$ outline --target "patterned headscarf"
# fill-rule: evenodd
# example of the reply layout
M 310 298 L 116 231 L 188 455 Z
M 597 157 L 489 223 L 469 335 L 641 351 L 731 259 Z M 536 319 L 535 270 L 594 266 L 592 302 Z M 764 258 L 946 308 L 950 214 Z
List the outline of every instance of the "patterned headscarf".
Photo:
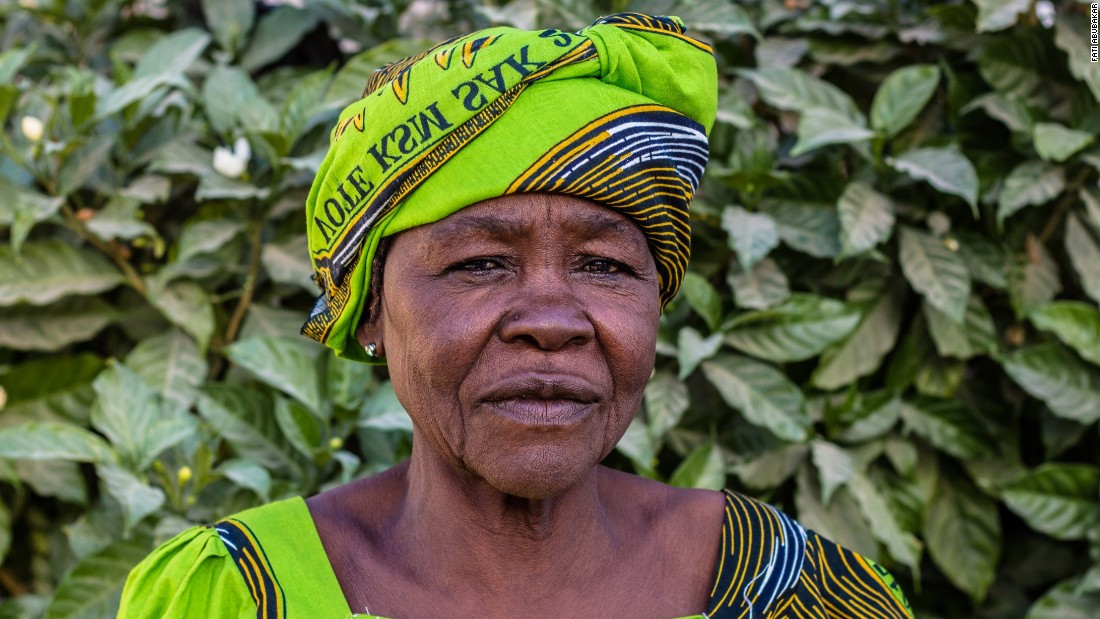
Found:
M 716 112 L 716 67 L 710 47 L 688 36 L 680 19 L 627 13 L 602 18 L 577 34 L 558 30 L 527 31 L 504 27 L 491 28 L 454 39 L 372 73 L 362 99 L 344 109 L 331 134 L 331 147 L 312 186 L 306 206 L 309 248 L 321 295 L 301 332 L 347 358 L 369 360 L 354 335 L 366 302 L 371 267 L 380 239 L 419 225 L 435 222 L 466 206 L 494 197 L 521 192 L 559 193 L 588 199 L 629 216 L 645 234 L 657 266 L 662 307 L 674 296 L 683 277 L 690 252 L 689 202 L 697 187 L 708 156 L 707 136 Z

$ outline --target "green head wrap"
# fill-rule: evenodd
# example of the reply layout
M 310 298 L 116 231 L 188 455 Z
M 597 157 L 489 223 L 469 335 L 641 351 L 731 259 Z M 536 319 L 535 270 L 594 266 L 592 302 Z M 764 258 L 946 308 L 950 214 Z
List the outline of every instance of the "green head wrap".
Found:
M 716 113 L 716 67 L 710 47 L 685 35 L 681 19 L 628 13 L 604 17 L 579 33 L 491 28 L 448 41 L 432 49 L 376 71 L 370 77 L 362 99 L 344 109 L 331 135 L 331 146 L 312 187 L 306 204 L 309 250 L 322 293 L 301 332 L 349 359 L 369 359 L 354 337 L 366 300 L 372 261 L 381 238 L 443 218 L 464 207 L 489 198 L 520 192 L 560 193 L 590 199 L 634 219 L 646 236 L 657 266 L 662 307 L 675 295 L 684 274 L 690 250 L 690 225 L 687 208 L 707 160 L 707 134 Z

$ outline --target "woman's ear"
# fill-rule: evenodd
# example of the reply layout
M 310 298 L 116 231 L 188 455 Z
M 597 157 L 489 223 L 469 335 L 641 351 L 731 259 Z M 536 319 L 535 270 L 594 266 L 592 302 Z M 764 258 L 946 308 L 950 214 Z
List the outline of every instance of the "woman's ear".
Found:
M 382 340 L 381 318 L 380 316 L 373 320 L 363 320 L 359 325 L 356 331 L 356 339 L 368 352 L 372 356 L 384 356 L 384 350 Z

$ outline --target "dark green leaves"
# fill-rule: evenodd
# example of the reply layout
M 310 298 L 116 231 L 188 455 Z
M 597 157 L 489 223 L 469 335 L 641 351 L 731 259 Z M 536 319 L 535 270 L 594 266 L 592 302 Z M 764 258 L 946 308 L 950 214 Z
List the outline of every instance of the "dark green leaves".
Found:
M 871 124 L 875 130 L 883 132 L 888 137 L 893 137 L 910 124 L 925 106 L 934 93 L 940 78 L 940 69 L 933 65 L 913 65 L 899 69 L 886 78 L 875 95 L 870 114 Z
M 1055 343 L 1033 345 L 1019 350 L 1006 357 L 1003 362 L 1004 371 L 1031 395 L 1045 403 L 1055 415 L 1083 423 L 1093 423 L 1100 419 L 1100 372 L 1084 363 L 1064 347 Z
M 805 439 L 809 426 L 809 420 L 803 410 L 803 396 L 798 388 L 773 367 L 737 355 L 724 355 L 702 364 L 703 372 L 728 405 L 741 412 L 750 422 L 767 428 L 779 438 L 790 441 L 801 441 Z
M 963 320 L 970 292 L 970 278 L 969 271 L 959 255 L 941 240 L 910 228 L 901 228 L 899 256 L 902 269 L 913 288 L 927 299 L 929 303 L 957 322 Z
M 1046 464 L 1005 487 L 1002 492 L 1006 504 L 1033 528 L 1058 539 L 1080 539 L 1100 525 L 1100 509 L 1097 504 L 1097 490 L 1100 485 L 1100 470 L 1095 466 L 1059 464 Z
M 90 250 L 59 241 L 26 242 L 18 256 L 7 246 L 0 246 L 0 306 L 9 306 L 22 302 L 38 306 L 52 303 L 67 295 L 91 295 L 112 289 L 123 281 L 123 277 L 104 257 Z

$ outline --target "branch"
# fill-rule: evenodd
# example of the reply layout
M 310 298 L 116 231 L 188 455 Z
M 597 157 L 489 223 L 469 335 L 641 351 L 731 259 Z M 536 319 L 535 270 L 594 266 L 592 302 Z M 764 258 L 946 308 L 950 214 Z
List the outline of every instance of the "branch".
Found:
M 78 219 L 68 205 L 63 205 L 62 210 L 65 219 L 70 228 L 91 244 L 95 248 L 109 257 L 123 273 L 130 285 L 143 296 L 147 296 L 145 286 L 140 276 L 126 258 L 112 245 L 103 241 L 88 229 L 83 222 Z
M 1061 198 L 1056 204 L 1053 212 L 1042 231 L 1039 235 L 1038 239 L 1044 246 L 1057 229 L 1075 200 L 1078 191 L 1084 183 L 1090 172 L 1089 168 L 1085 166 L 1077 175 L 1066 187 L 1066 189 Z
M 255 223 L 250 239 L 251 245 L 249 269 L 241 296 L 235 308 L 228 324 L 224 338 L 225 345 L 232 344 L 235 340 L 244 317 L 250 305 L 254 294 L 256 281 L 261 267 L 262 233 L 262 223 Z

